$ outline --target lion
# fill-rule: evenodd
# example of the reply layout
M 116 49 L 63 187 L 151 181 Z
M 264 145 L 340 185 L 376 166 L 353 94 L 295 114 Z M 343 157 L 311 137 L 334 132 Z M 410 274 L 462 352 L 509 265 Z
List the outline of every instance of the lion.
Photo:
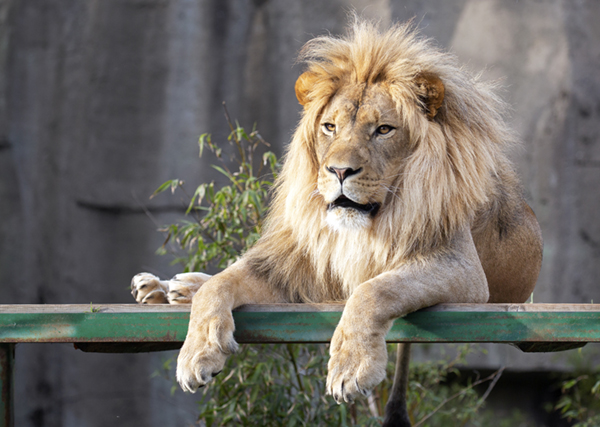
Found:
M 299 57 L 307 64 L 294 89 L 303 111 L 275 185 L 273 198 L 261 239 L 234 264 L 212 277 L 199 273 L 177 276 L 169 282 L 143 272 L 132 280 L 132 291 L 138 302 L 192 303 L 189 330 L 178 358 L 177 379 L 184 391 L 195 392 L 222 370 L 227 356 L 235 352 L 233 309 L 244 304 L 346 301 L 345 307 L 331 341 L 326 389 L 339 404 L 367 394 L 385 378 L 387 358 L 385 337 L 395 319 L 422 308 L 441 303 L 521 303 L 531 295 L 542 264 L 542 236 L 536 217 L 524 198 L 520 183 L 506 153 L 517 141 L 504 119 L 506 106 L 495 93 L 495 85 L 482 82 L 459 66 L 456 57 L 434 46 L 432 41 L 421 36 L 412 24 L 397 24 L 382 32 L 376 24 L 356 18 L 345 36 L 321 36 L 306 43 Z M 388 402 L 386 425 L 409 425 L 404 404 Z M 392 395 L 402 400 L 406 385 L 406 370 L 397 373 Z M 409 359 L 399 353 L 405 368 Z

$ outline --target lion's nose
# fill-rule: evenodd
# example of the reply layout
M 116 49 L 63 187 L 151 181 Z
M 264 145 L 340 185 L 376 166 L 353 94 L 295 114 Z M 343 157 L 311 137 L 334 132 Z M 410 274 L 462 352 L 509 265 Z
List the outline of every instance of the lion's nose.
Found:
M 352 175 L 354 175 L 362 171 L 362 168 L 355 169 L 349 168 L 327 167 L 326 168 L 327 170 L 332 173 L 336 174 L 341 184 L 347 178 Z

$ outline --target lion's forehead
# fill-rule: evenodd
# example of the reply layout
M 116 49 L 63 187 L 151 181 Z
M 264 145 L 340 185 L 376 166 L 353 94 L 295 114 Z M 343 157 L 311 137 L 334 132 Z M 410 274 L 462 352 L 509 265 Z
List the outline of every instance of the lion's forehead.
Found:
M 334 96 L 325 111 L 324 116 L 326 120 L 336 120 L 341 126 L 346 122 L 353 122 L 353 124 L 380 124 L 384 123 L 392 125 L 399 119 L 397 103 L 394 100 L 387 89 L 381 85 L 372 85 L 368 86 L 358 85 L 353 85 L 342 90 Z

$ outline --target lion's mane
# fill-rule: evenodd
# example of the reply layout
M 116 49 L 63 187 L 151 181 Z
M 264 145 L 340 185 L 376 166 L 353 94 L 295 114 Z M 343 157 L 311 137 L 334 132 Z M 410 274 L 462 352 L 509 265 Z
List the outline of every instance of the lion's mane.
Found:
M 356 19 L 345 37 L 324 36 L 308 41 L 300 55 L 307 65 L 307 70 L 317 76 L 316 82 L 308 94 L 308 101 L 285 157 L 284 165 L 276 184 L 274 198 L 262 237 L 246 257 L 256 275 L 287 292 L 291 301 L 314 302 L 346 299 L 357 285 L 408 262 L 416 262 L 444 248 L 457 230 L 471 224 L 476 213 L 483 209 L 492 210 L 503 196 L 502 179 L 514 176 L 504 153 L 514 139 L 503 119 L 505 105 L 494 92 L 494 85 L 486 84 L 460 67 L 455 57 L 436 48 L 431 41 L 420 36 L 411 24 L 397 25 L 382 34 L 375 24 Z M 369 84 L 384 81 L 397 105 L 397 111 L 409 133 L 411 154 L 402 162 L 400 177 L 368 229 L 339 232 L 329 229 L 325 222 L 326 205 L 317 190 L 318 160 L 315 147 L 320 114 L 339 89 L 348 84 Z M 418 76 L 431 73 L 441 79 L 445 87 L 444 101 L 435 118 L 431 119 L 424 113 L 423 95 L 415 82 Z

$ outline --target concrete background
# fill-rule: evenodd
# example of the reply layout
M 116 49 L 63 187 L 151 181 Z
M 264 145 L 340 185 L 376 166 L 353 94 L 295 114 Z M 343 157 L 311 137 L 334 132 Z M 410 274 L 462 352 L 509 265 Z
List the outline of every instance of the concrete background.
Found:
M 300 115 L 292 87 L 302 68 L 294 63 L 298 49 L 313 35 L 342 32 L 350 7 L 386 23 L 416 18 L 423 33 L 455 52 L 470 70 L 484 70 L 485 78 L 505 80 L 505 97 L 514 108 L 512 122 L 524 141 L 523 148 L 513 154 L 529 198 L 543 228 L 545 244 L 543 269 L 534 295 L 534 302 L 600 302 L 600 222 L 597 218 L 600 201 L 600 7 L 598 0 L 387 0 L 365 1 L 337 0 L 0 0 L 0 303 L 85 303 L 132 302 L 128 289 L 130 277 L 141 270 L 169 276 L 178 271 L 167 258 L 153 255 L 163 239 L 144 209 L 148 209 L 157 224 L 165 224 L 182 215 L 179 201 L 165 196 L 148 201 L 148 196 L 164 181 L 178 176 L 191 184 L 211 179 L 209 167 L 197 160 L 197 136 L 207 131 L 222 136 L 226 128 L 220 102 L 226 101 L 232 116 L 249 128 L 256 121 L 262 134 L 281 153 Z M 168 355 L 85 355 L 66 345 L 22 345 L 17 347 L 17 426 L 179 426 L 193 424 L 196 399 L 169 392 L 171 383 L 150 376 Z M 474 365 L 486 367 L 505 365 L 514 370 L 568 369 L 575 363 L 591 363 L 599 352 L 592 346 L 578 354 L 524 356 L 507 346 L 490 346 L 489 354 L 472 359 Z M 421 355 L 436 351 L 423 347 Z

